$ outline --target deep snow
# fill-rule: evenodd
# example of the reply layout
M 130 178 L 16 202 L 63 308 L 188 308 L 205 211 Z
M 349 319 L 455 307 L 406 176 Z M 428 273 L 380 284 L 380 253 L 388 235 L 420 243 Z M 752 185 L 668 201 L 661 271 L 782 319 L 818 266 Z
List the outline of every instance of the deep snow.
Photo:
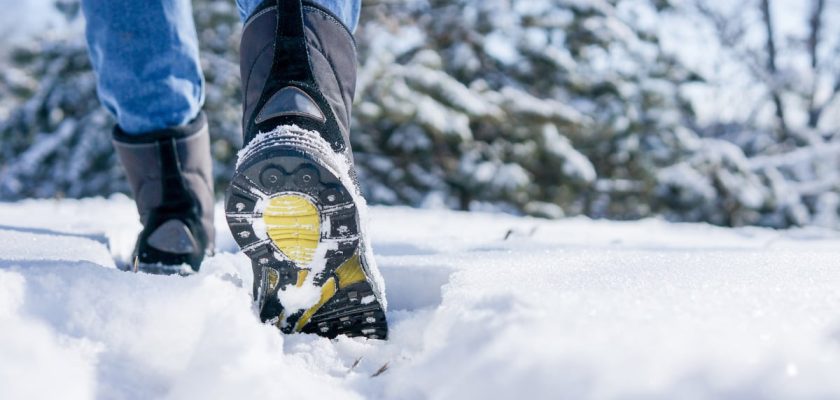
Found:
M 824 230 L 775 231 L 751 228 L 731 229 L 649 220 L 634 222 L 602 222 L 580 218 L 550 221 L 489 214 L 373 207 L 370 221 L 375 253 L 386 282 L 392 337 L 386 342 L 342 338 L 332 341 L 308 335 L 286 336 L 258 321 L 250 307 L 248 258 L 229 252 L 236 249 L 218 213 L 220 254 L 206 261 L 200 274 L 188 277 L 156 276 L 119 271 L 116 266 L 127 261 L 138 225 L 132 202 L 121 195 L 108 199 L 33 201 L 0 205 L 0 398 L 286 398 L 290 399 L 365 398 L 410 399 L 441 398 L 583 398 L 647 397 L 676 398 L 720 397 L 765 398 L 840 396 L 840 235 Z M 388 369 L 371 378 L 387 362 Z

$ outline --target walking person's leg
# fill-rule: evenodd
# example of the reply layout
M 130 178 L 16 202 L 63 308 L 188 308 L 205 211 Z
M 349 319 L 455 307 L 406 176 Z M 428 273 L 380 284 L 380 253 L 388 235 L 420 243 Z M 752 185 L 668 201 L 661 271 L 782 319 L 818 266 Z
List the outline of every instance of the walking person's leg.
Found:
M 214 236 L 212 221 L 214 202 L 209 141 L 206 119 L 201 112 L 204 95 L 204 83 L 198 56 L 198 42 L 193 20 L 190 0 L 160 0 L 138 1 L 116 0 L 82 0 L 82 7 L 87 23 L 86 35 L 91 60 L 97 77 L 100 101 L 118 120 L 113 135 L 114 143 L 132 189 L 144 228 L 139 237 L 135 250 L 134 266 L 152 272 L 185 272 L 197 270 L 204 255 L 212 252 Z
M 190 0 L 154 0 L 140 1 L 118 0 L 83 0 L 82 7 L 86 21 L 86 36 L 91 60 L 97 76 L 99 96 L 104 106 L 114 114 L 121 129 L 128 134 L 138 134 L 187 124 L 199 114 L 204 98 L 204 81 L 198 57 L 198 44 Z
M 354 32 L 357 26 L 361 7 L 361 0 L 311 0 L 310 2 L 319 6 L 329 11 L 335 16 L 347 27 L 350 32 Z M 245 22 L 263 2 L 263 0 L 236 0 L 237 5 L 241 20 Z
M 357 185 L 349 139 L 350 117 L 356 83 L 356 51 L 351 29 L 355 27 L 359 11 L 359 1 L 326 0 L 303 3 L 299 0 L 238 0 L 239 10 L 246 17 L 240 49 L 240 69 L 243 86 L 243 126 L 245 147 L 242 151 L 226 195 L 226 216 L 234 238 L 252 262 L 254 273 L 254 296 L 262 319 L 276 325 L 286 332 L 304 332 L 333 337 L 340 334 L 385 339 L 388 331 L 385 312 L 384 284 L 375 264 L 363 224 L 364 202 Z

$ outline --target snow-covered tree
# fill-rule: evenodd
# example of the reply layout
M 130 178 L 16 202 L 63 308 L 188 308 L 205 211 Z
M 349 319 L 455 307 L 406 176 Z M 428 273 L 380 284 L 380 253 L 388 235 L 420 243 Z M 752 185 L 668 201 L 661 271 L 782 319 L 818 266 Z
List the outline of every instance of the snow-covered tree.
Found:
M 711 32 L 703 37 L 712 67 L 700 72 L 705 82 L 703 90 L 718 96 L 707 96 L 704 101 L 714 111 L 693 126 L 702 138 L 695 146 L 699 151 L 669 169 L 662 171 L 659 190 L 670 212 L 683 219 L 710 221 L 723 224 L 757 224 L 780 227 L 813 223 L 835 227 L 838 210 L 836 199 L 840 190 L 840 149 L 836 142 L 840 121 L 836 119 L 840 89 L 840 30 L 828 22 L 840 9 L 837 4 L 818 0 L 796 2 L 785 0 L 761 0 L 754 2 L 713 3 L 698 1 L 680 11 L 690 20 L 699 21 L 696 27 Z
M 359 35 L 362 61 L 357 111 L 356 155 L 367 174 L 371 197 L 375 202 L 420 204 L 441 203 L 451 207 L 480 208 L 490 204 L 550 216 L 566 213 L 618 217 L 634 217 L 649 214 L 656 169 L 673 161 L 679 155 L 681 123 L 691 112 L 678 96 L 678 86 L 693 77 L 660 49 L 654 25 L 662 2 L 601 1 L 585 2 L 559 0 L 517 1 L 493 0 L 485 1 L 433 1 L 408 7 L 387 4 L 369 8 Z M 634 23 L 646 18 L 648 25 Z

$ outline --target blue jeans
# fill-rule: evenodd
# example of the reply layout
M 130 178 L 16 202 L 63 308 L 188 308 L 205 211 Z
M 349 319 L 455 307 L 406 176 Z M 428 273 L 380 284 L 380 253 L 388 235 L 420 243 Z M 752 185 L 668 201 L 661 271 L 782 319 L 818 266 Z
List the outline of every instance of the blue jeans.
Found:
M 116 118 L 121 130 L 131 134 L 139 134 L 185 124 L 197 116 L 204 101 L 204 80 L 199 60 L 198 40 L 192 14 L 191 0 L 82 0 L 82 9 L 87 22 L 86 35 L 90 57 L 98 80 L 98 92 L 101 102 Z M 315 0 L 314 2 L 330 10 L 353 31 L 357 25 L 361 0 Z M 262 0 L 236 0 L 240 16 L 243 21 L 258 7 Z

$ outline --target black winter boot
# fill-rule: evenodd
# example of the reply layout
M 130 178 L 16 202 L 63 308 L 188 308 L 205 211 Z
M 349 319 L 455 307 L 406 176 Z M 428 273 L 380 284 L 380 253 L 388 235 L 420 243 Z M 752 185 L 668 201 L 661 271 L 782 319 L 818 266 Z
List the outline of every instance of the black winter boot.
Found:
M 213 253 L 214 240 L 213 213 L 214 200 L 209 137 L 205 115 L 201 113 L 198 117 L 187 125 L 138 135 L 128 135 L 116 126 L 113 136 L 113 142 L 125 171 L 135 199 L 143 228 L 136 243 L 133 260 L 134 271 L 165 274 L 185 274 L 197 271 L 204 257 Z
M 307 332 L 333 338 L 338 334 L 383 339 L 387 336 L 383 282 L 376 268 L 362 224 L 365 204 L 356 182 L 349 142 L 350 115 L 356 80 L 356 52 L 352 35 L 336 17 L 318 6 L 298 0 L 266 0 L 245 24 L 241 45 L 241 72 L 244 96 L 244 143 L 231 184 L 226 193 L 226 217 L 235 239 L 252 261 L 254 272 L 254 298 L 262 319 L 276 325 L 285 332 Z

